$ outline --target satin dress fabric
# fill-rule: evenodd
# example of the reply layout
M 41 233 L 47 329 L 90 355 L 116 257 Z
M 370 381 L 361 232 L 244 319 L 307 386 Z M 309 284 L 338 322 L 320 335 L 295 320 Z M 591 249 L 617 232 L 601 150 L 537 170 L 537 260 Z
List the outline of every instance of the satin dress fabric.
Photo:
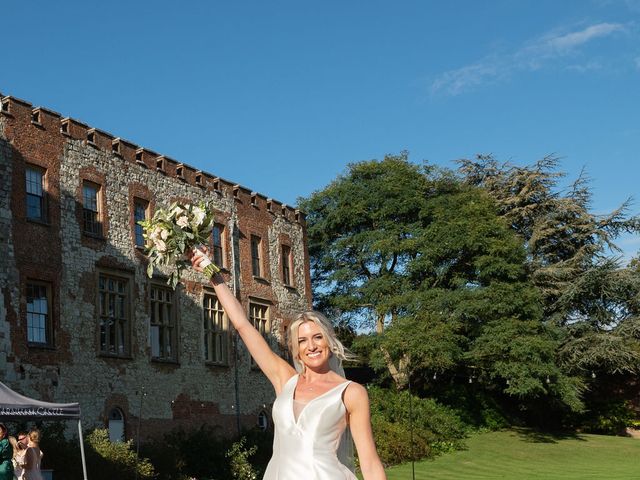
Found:
M 0 480 L 13 480 L 13 466 L 12 461 L 13 453 L 13 449 L 7 438 L 3 438 L 5 439 L 0 440 Z
M 29 447 L 26 452 L 26 456 L 30 456 L 28 461 L 32 463 L 32 468 L 28 470 L 23 468 L 23 480 L 43 480 L 43 478 L 40 467 L 43 454 L 39 447 Z
M 300 413 L 296 421 L 294 414 L 294 393 L 300 375 L 294 375 L 287 382 L 273 404 L 272 415 L 275 427 L 273 454 L 262 480 L 357 480 L 356 476 L 338 460 L 337 453 L 342 434 L 347 426 L 345 406 L 342 399 L 342 394 L 350 382 L 345 382 L 309 401 Z

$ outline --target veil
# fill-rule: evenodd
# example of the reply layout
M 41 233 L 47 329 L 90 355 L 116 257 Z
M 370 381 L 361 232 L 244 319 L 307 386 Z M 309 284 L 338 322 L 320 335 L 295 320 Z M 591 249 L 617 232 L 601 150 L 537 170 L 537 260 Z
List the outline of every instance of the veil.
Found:
M 339 461 L 348 468 L 351 472 L 355 473 L 354 453 L 354 449 L 353 440 L 349 426 L 348 425 L 341 437 L 338 449 L 337 454 Z
M 340 462 L 348 468 L 351 472 L 355 473 L 354 448 L 353 439 L 349 425 L 348 424 L 341 436 L 337 452 L 337 456 Z M 342 361 L 333 355 L 330 360 L 330 368 L 335 372 L 346 379 L 344 369 L 342 366 Z M 334 358 L 337 360 L 332 362 Z

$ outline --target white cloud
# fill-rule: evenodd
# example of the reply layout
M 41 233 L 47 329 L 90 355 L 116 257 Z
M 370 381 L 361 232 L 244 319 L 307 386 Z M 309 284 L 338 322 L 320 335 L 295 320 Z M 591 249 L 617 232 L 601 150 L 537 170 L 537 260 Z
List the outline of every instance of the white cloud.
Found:
M 593 60 L 586 63 L 580 64 L 571 64 L 566 67 L 567 70 L 575 71 L 581 73 L 587 73 L 585 72 L 600 70 L 604 68 L 600 61 Z
M 586 43 L 595 38 L 607 36 L 615 32 L 623 30 L 622 24 L 600 23 L 602 24 L 593 25 L 579 31 L 557 36 L 553 36 L 547 39 L 545 46 L 558 52 L 566 52 Z
M 575 54 L 583 46 L 595 39 L 609 36 L 617 32 L 624 31 L 624 25 L 616 23 L 602 23 L 589 26 L 581 30 L 565 33 L 548 33 L 538 38 L 528 42 L 515 51 L 507 54 L 489 56 L 469 65 L 441 73 L 431 84 L 431 94 L 443 93 L 454 96 L 463 93 L 481 85 L 498 81 L 507 78 L 516 71 L 533 71 L 542 68 L 552 61 Z M 576 64 L 570 64 L 567 68 L 581 72 L 600 69 L 601 65 L 594 60 Z
M 432 93 L 443 91 L 451 95 L 457 95 L 473 87 L 496 80 L 502 76 L 502 72 L 497 61 L 489 61 L 482 63 L 481 62 L 463 67 L 459 69 L 449 71 L 442 74 L 433 82 L 431 87 Z

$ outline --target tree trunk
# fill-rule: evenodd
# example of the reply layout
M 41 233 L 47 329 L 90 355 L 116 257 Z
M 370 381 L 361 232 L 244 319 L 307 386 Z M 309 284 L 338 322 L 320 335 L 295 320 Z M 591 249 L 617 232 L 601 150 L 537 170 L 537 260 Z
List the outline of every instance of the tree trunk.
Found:
M 377 319 L 376 322 L 376 333 L 378 334 L 382 334 L 384 330 L 384 322 L 385 314 L 379 314 Z
M 409 357 L 405 354 L 399 361 L 397 367 L 394 363 L 390 355 L 386 349 L 380 348 L 386 362 L 388 370 L 394 381 L 397 390 L 402 390 L 406 388 L 408 384 L 407 368 L 409 361 Z

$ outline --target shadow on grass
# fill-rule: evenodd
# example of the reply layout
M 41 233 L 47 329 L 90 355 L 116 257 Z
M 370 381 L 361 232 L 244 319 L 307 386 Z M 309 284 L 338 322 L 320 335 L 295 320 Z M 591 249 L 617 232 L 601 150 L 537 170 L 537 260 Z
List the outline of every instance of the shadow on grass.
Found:
M 563 431 L 555 432 L 535 430 L 533 429 L 521 427 L 516 427 L 511 429 L 522 441 L 533 443 L 549 443 L 551 444 L 556 443 L 561 440 L 567 440 L 569 439 L 583 441 L 587 441 L 586 437 L 575 432 L 571 431 Z

